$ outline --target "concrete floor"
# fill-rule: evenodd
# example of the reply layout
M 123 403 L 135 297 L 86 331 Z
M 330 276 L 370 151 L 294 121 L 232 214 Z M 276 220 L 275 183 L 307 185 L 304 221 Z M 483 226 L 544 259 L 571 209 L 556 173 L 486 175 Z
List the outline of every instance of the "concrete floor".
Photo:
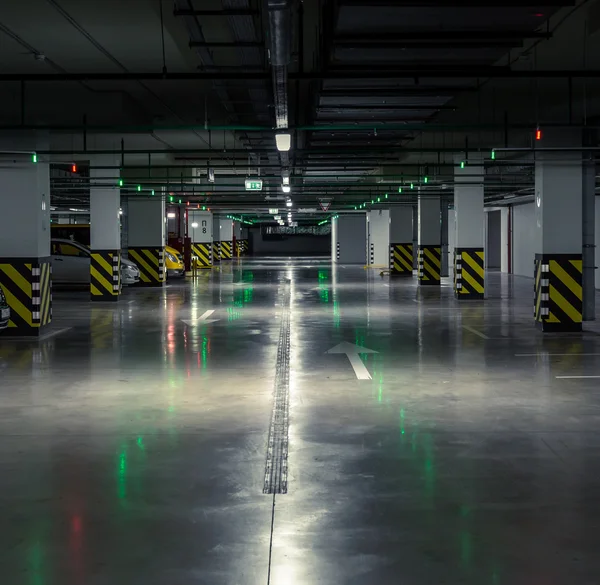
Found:
M 600 523 L 600 378 L 557 378 L 561 376 L 600 376 L 600 338 L 596 325 L 583 334 L 541 335 L 532 324 L 532 280 L 491 274 L 488 280 L 489 300 L 457 304 L 447 281 L 440 289 L 418 288 L 413 280 L 387 279 L 357 267 L 333 267 L 323 259 L 256 259 L 203 274 L 192 283 L 171 283 L 165 290 L 127 289 L 118 305 L 91 305 L 81 293 L 56 293 L 53 328 L 71 328 L 41 343 L 0 341 L 0 582 L 9 585 L 279 585 L 596 584 L 600 574 L 597 540 Z M 287 460 L 287 494 L 264 494 L 268 447 L 276 444 L 276 457 Z M 358 379 L 347 355 L 325 353 L 344 341 L 371 349 L 355 367 L 373 379 Z M 276 411 L 285 415 L 273 426 Z

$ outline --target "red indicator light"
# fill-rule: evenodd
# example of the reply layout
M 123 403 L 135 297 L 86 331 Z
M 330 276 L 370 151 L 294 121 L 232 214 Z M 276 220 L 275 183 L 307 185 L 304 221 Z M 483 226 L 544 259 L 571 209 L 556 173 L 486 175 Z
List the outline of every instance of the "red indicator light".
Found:
M 537 140 L 541 140 L 542 137 L 542 133 L 540 129 L 537 129 L 535 135 L 535 139 Z
M 73 164 L 71 168 L 71 171 L 74 173 L 78 172 L 77 171 L 77 165 L 75 164 Z

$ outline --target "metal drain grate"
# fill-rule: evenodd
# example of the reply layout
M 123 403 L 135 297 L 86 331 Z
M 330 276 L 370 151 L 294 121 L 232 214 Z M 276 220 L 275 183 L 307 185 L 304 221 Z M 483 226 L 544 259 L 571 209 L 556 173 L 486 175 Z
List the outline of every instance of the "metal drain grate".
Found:
M 270 426 L 265 469 L 265 474 L 263 494 L 287 494 L 288 482 L 288 450 L 289 416 L 290 364 L 290 305 L 291 297 L 289 285 L 285 285 L 280 294 L 280 304 L 282 308 L 276 367 L 272 416 Z

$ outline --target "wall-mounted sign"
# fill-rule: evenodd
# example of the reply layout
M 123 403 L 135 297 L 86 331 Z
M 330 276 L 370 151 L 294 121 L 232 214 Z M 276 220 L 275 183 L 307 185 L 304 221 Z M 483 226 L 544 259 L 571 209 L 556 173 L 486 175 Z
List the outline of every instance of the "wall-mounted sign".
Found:
M 245 182 L 245 189 L 251 191 L 261 191 L 263 186 L 263 182 L 262 180 L 254 179 L 246 179 Z

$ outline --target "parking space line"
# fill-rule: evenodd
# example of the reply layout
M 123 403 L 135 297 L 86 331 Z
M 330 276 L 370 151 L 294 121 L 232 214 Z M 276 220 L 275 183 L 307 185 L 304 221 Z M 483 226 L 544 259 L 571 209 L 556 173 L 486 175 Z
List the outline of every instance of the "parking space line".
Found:
M 541 352 L 539 353 L 535 353 L 513 354 L 517 357 L 544 357 L 565 356 L 599 356 L 600 353 L 549 353 Z
M 472 328 L 467 326 L 463 326 L 463 330 L 464 329 L 478 336 L 483 339 L 489 340 L 491 338 L 484 334 Z
M 600 375 L 587 375 L 589 376 L 583 375 L 573 375 L 569 376 L 556 376 L 556 379 L 599 379 Z

